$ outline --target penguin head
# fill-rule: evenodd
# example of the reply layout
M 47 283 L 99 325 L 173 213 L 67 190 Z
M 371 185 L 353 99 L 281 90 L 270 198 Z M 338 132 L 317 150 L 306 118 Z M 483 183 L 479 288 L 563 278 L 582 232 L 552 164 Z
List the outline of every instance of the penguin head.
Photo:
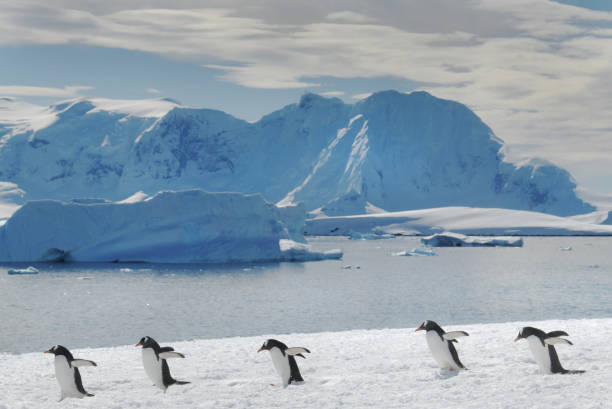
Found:
M 141 338 L 139 342 L 135 345 L 136 347 L 141 346 L 144 348 L 159 348 L 159 344 L 151 337 L 147 336 Z
M 515 343 L 521 339 L 525 339 L 532 335 L 538 335 L 538 332 L 542 332 L 541 331 L 535 328 L 531 327 L 523 327 L 519 332 L 517 336 L 514 340 Z
M 56 355 L 64 355 L 64 356 L 72 358 L 72 356 L 68 349 L 63 346 L 59 345 L 55 345 L 48 350 L 43 353 L 48 353 Z
M 426 320 L 414 331 L 416 332 L 422 330 L 428 331 L 433 330 L 441 330 L 441 327 L 435 322 L 430 320 Z
M 286 350 L 287 346 L 281 342 L 274 339 L 267 339 L 262 345 L 257 352 L 260 352 L 266 350 L 270 350 L 275 347 L 279 348 L 282 351 Z

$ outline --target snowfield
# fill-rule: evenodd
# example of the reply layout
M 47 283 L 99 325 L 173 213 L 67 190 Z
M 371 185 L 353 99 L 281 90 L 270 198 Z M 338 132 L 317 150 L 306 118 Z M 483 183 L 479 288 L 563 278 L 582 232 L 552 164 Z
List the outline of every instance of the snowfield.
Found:
M 430 235 L 446 231 L 468 235 L 516 236 L 521 235 L 564 236 L 597 235 L 612 235 L 612 224 L 598 224 L 606 221 L 600 211 L 580 217 L 561 217 L 543 213 L 508 209 L 454 206 L 408 211 L 379 213 L 353 216 L 319 217 L 307 220 L 305 230 L 307 235 L 348 235 L 363 234 Z
M 306 383 L 282 388 L 277 377 L 267 352 L 255 353 L 267 336 L 173 342 L 158 340 L 162 346 L 169 345 L 187 355 L 186 359 L 169 360 L 171 372 L 176 379 L 192 381 L 188 386 L 171 386 L 166 394 L 151 385 L 142 367 L 140 350 L 132 345 L 108 348 L 72 350 L 75 357 L 94 360 L 100 366 L 81 368 L 84 388 L 97 396 L 91 398 L 66 400 L 58 405 L 59 389 L 54 376 L 53 359 L 41 351 L 18 355 L 0 354 L 0 409 L 75 408 L 176 408 L 385 408 L 552 408 L 609 408 L 612 391 L 612 349 L 608 341 L 612 335 L 612 319 L 577 320 L 465 325 L 458 326 L 440 323 L 445 330 L 466 330 L 471 336 L 462 339 L 457 346 L 460 358 L 469 370 L 452 373 L 438 369 L 427 348 L 424 333 L 414 333 L 414 328 L 282 335 L 272 336 L 292 346 L 305 346 L 313 352 L 298 363 Z M 562 365 L 568 369 L 586 369 L 583 375 L 540 375 L 526 341 L 513 342 L 520 328 L 527 324 L 546 330 L 566 330 L 574 345 L 557 347 Z M 50 347 L 62 340 L 49 340 Z

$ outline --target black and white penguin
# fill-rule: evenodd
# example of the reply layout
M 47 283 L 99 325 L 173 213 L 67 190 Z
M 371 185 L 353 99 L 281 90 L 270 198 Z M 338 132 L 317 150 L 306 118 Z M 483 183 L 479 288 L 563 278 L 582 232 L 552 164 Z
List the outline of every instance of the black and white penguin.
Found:
M 95 362 L 88 360 L 74 358 L 68 349 L 61 345 L 57 345 L 44 352 L 55 355 L 54 363 L 55 369 L 55 375 L 61 390 L 61 394 L 59 402 L 66 398 L 77 398 L 81 399 L 86 396 L 93 397 L 94 395 L 84 390 L 81 377 L 78 367 L 89 366 L 97 366 Z
M 537 363 L 542 374 L 554 374 L 558 373 L 565 374 L 577 374 L 584 373 L 584 370 L 566 370 L 561 365 L 556 351 L 554 345 L 562 344 L 573 345 L 570 341 L 560 337 L 565 336 L 569 336 L 565 331 L 554 331 L 547 333 L 537 328 L 531 327 L 525 327 L 520 330 L 518 335 L 514 341 L 518 341 L 521 339 L 526 339 L 528 343 L 533 356 Z
M 154 384 L 165 392 L 170 385 L 183 385 L 188 384 L 191 382 L 174 380 L 171 375 L 166 359 L 173 358 L 185 358 L 185 355 L 174 351 L 173 347 L 161 347 L 152 337 L 144 336 L 135 347 L 142 346 L 142 358 L 144 369 L 148 376 Z
M 294 356 L 299 356 L 305 359 L 304 353 L 311 353 L 308 349 L 300 347 L 293 347 L 289 348 L 283 343 L 274 339 L 267 339 L 257 352 L 269 350 L 271 359 L 276 370 L 281 379 L 283 386 L 298 382 L 304 382 Z
M 459 359 L 458 354 L 452 342 L 458 342 L 456 338 L 470 335 L 464 331 L 459 331 L 445 332 L 435 321 L 427 320 L 422 323 L 415 331 L 425 330 L 427 343 L 435 361 L 436 361 L 440 368 L 452 371 L 459 369 L 466 369 Z

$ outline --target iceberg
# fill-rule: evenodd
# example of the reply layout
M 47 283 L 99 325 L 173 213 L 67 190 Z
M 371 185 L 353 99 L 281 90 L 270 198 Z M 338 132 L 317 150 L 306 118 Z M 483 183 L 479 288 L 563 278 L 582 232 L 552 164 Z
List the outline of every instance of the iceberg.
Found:
M 393 256 L 436 256 L 437 254 L 433 251 L 429 249 L 422 249 L 414 248 L 411 250 L 407 251 L 403 251 L 392 253 Z
M 0 229 L 0 260 L 11 262 L 51 261 L 126 262 L 144 261 L 149 262 L 176 263 L 189 262 L 216 263 L 258 261 L 302 261 L 340 258 L 343 253 L 339 250 L 326 252 L 314 251 L 305 242 L 303 234 L 305 215 L 303 208 L 292 206 L 278 207 L 265 201 L 261 195 L 247 195 L 239 193 L 211 193 L 199 190 L 161 192 L 143 201 L 117 203 L 95 200 L 62 202 L 51 200 L 31 201 L 22 206 Z
M 511 247 L 523 247 L 523 240 L 519 237 L 472 237 L 457 233 L 449 232 L 442 232 L 421 239 L 421 242 L 426 245 L 434 247 L 494 247 L 498 246 Z
M 9 269 L 7 273 L 10 275 L 32 275 L 39 274 L 40 271 L 36 268 L 32 266 L 30 266 L 24 269 L 13 268 Z

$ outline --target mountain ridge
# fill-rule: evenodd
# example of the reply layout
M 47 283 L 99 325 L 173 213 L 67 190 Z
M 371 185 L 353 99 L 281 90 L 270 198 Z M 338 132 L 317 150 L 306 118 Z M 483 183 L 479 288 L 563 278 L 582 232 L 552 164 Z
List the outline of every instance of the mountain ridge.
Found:
M 575 196 L 575 183 L 568 172 L 549 163 L 535 161 L 513 164 L 504 160 L 503 141 L 466 106 L 458 102 L 438 98 L 424 91 L 416 91 L 408 94 L 390 90 L 377 92 L 353 104 L 307 92 L 299 100 L 250 123 L 218 110 L 181 107 L 173 101 L 158 99 L 144 104 L 97 99 L 82 99 L 55 104 L 57 119 L 43 127 L 25 130 L 14 121 L 0 119 L 0 181 L 15 183 L 26 192 L 26 199 L 48 198 L 66 200 L 76 197 L 103 197 L 113 200 L 123 199 L 140 190 L 150 192 L 199 188 L 214 191 L 235 191 L 261 194 L 269 201 L 284 204 L 304 202 L 307 210 L 331 215 L 354 214 L 380 210 L 393 211 L 452 205 L 495 207 L 539 211 L 563 216 L 588 212 L 595 209 Z

